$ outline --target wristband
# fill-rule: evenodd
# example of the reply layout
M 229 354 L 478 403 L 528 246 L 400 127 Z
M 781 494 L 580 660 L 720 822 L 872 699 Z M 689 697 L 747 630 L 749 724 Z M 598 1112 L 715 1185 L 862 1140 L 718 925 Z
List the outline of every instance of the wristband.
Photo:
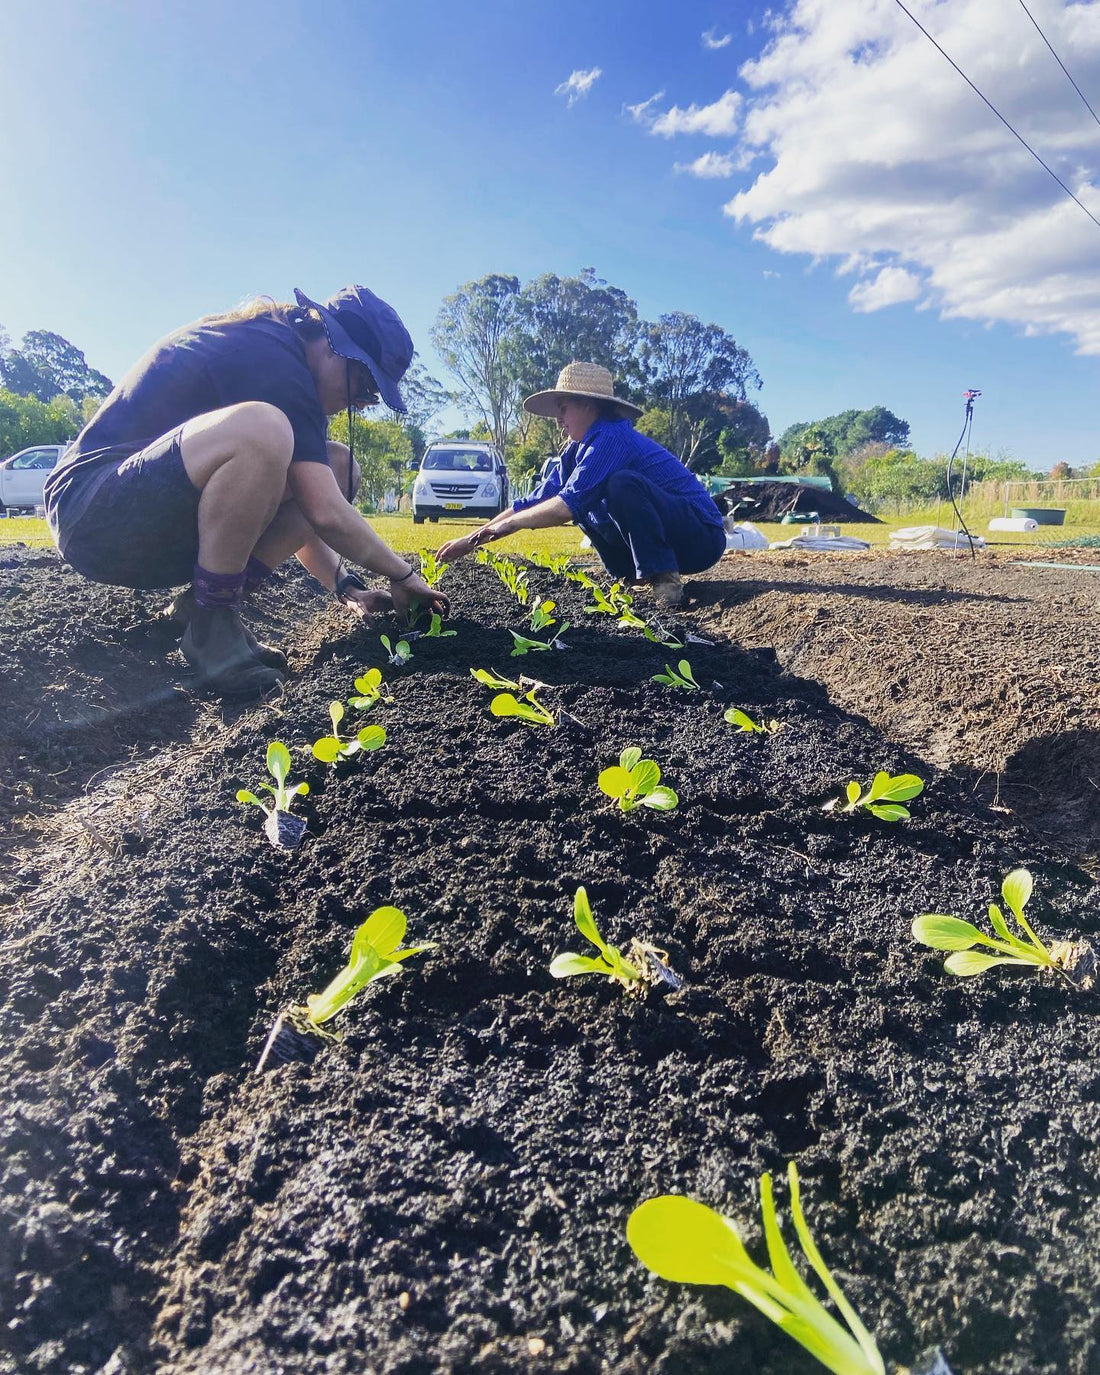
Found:
M 353 587 L 359 590 L 367 591 L 367 585 L 358 575 L 345 569 L 342 573 L 338 573 L 334 585 L 334 596 L 339 602 L 346 603 L 346 594 L 349 588 Z
M 414 575 L 416 570 L 410 567 L 406 573 L 399 577 L 390 577 L 389 580 L 392 583 L 400 583 L 405 581 Z

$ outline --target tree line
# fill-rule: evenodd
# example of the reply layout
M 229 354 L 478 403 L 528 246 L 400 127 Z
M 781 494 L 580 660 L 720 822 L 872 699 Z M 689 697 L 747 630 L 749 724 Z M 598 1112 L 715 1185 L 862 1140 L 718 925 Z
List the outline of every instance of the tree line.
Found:
M 756 396 L 764 385 L 750 353 L 726 329 L 679 310 L 643 321 L 631 296 L 587 268 L 574 277 L 544 273 L 522 284 L 517 276 L 495 273 L 463 284 L 442 302 L 429 336 L 449 376 L 446 383 L 432 377 L 417 357 L 402 384 L 409 414 L 396 420 L 352 419 L 354 447 L 363 472 L 361 503 L 376 506 L 387 492 L 406 487 L 411 463 L 421 454 L 443 409 L 454 405 L 469 419 L 469 429 L 452 431 L 452 436 L 493 441 L 503 450 L 514 478 L 522 483 L 561 445 L 557 424 L 522 411 L 523 397 L 553 385 L 561 368 L 574 359 L 599 363 L 610 370 L 620 395 L 644 408 L 637 427 L 662 443 L 698 473 L 733 477 L 822 473 L 869 508 L 918 504 L 946 496 L 946 458 L 921 459 L 909 446 L 909 423 L 881 405 L 790 425 L 776 439 Z M 29 331 L 16 349 L 0 326 L 0 456 L 37 443 L 61 443 L 74 438 L 113 386 L 110 379 L 90 366 L 78 347 L 51 331 Z M 968 470 L 972 479 L 1034 477 L 1022 461 L 971 454 Z M 331 437 L 347 442 L 347 418 L 339 415 L 330 424 Z M 1077 474 L 1061 463 L 1052 475 Z

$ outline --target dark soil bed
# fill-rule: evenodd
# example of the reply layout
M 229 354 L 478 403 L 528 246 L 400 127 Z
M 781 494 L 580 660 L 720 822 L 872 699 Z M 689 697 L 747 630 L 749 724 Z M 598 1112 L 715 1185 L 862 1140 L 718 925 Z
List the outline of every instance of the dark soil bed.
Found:
M 1062 835 L 1040 835 L 1012 812 L 985 807 L 943 736 L 905 739 L 849 694 L 780 671 L 761 624 L 754 653 L 729 640 L 684 650 L 707 693 L 687 695 L 650 682 L 673 652 L 585 616 L 575 588 L 534 568 L 530 576 L 573 620 L 568 652 L 509 659 L 516 607 L 487 567 L 449 572 L 456 638 L 418 641 L 406 671 L 384 665 L 378 627 L 350 626 L 300 579 L 285 578 L 261 607 L 263 628 L 286 626 L 295 673 L 279 700 L 229 711 L 172 687 L 148 601 L 88 585 L 37 555 L 4 570 L 0 614 L 7 863 L 0 982 L 0 1369 L 16 1372 L 505 1372 L 809 1372 L 815 1363 L 729 1291 L 672 1286 L 645 1273 L 624 1241 L 629 1210 L 657 1192 L 686 1192 L 731 1214 L 761 1256 L 756 1179 L 797 1159 L 807 1213 L 821 1249 L 892 1360 L 941 1344 L 957 1375 L 1081 1375 L 1098 1370 L 1100 1002 L 1049 978 L 999 971 L 961 983 L 908 934 L 914 914 L 940 910 L 980 920 L 1004 873 L 1023 863 L 1037 876 L 1032 919 L 1048 937 L 1098 933 L 1099 894 Z M 329 981 L 363 916 L 389 902 L 409 915 L 409 940 L 440 943 L 342 1015 L 345 1039 L 307 1065 L 251 1074 L 274 1013 Z M 634 933 L 666 948 L 685 988 L 632 1001 L 598 979 L 552 980 L 550 958 L 582 944 L 570 917 L 575 886 L 585 884 L 604 935 L 621 945 Z M 308 743 L 328 730 L 327 707 L 368 663 L 383 667 L 395 700 L 370 716 L 390 733 L 385 748 L 334 774 L 308 758 Z M 277 853 L 234 791 L 261 781 L 266 741 L 284 739 L 313 790 L 301 806 L 310 830 L 299 851 Z M 683 618 L 696 633 L 744 631 L 777 566 L 727 562 L 694 584 L 700 604 Z M 596 788 L 597 772 L 633 743 L 658 761 L 681 800 L 676 812 L 619 814 Z M 915 770 L 928 784 L 905 825 L 829 815 L 820 804 L 878 768 Z M 471 666 L 545 678 L 544 701 L 581 722 L 544 731 L 492 718 Z M 1032 570 L 988 570 L 967 590 L 930 590 L 988 627 Z M 904 577 L 855 565 L 849 601 L 923 606 Z M 797 564 L 787 604 L 806 623 L 803 599 L 846 595 L 816 564 Z M 721 718 L 728 703 L 784 723 L 773 737 L 738 735 Z M 897 673 L 896 655 L 859 659 L 883 686 Z M 777 608 L 773 643 L 788 663 L 798 656 Z

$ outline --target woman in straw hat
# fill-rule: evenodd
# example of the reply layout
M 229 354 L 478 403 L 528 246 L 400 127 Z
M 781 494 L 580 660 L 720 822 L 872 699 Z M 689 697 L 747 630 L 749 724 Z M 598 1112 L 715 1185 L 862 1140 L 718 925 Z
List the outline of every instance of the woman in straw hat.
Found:
M 642 408 L 616 397 L 610 371 L 596 364 L 574 361 L 561 370 L 555 387 L 526 398 L 525 411 L 558 420 L 570 440 L 547 474 L 530 495 L 470 535 L 443 544 L 438 556 L 445 562 L 461 558 L 482 545 L 522 529 L 541 528 L 573 521 L 586 532 L 608 571 L 616 578 L 647 582 L 659 604 L 676 607 L 683 599 L 682 573 L 701 572 L 716 563 L 726 548 L 721 513 L 696 476 L 677 458 L 652 439 L 635 431 L 631 422 Z

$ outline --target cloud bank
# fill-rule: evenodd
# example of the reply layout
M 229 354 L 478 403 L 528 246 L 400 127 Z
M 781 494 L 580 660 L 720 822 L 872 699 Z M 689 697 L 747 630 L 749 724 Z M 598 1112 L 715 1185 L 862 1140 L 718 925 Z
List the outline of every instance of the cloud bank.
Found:
M 848 302 L 859 312 L 908 302 L 937 308 L 944 316 L 1009 325 L 1032 335 L 1068 333 L 1083 354 L 1100 355 L 1100 230 L 1060 189 L 892 0 L 797 0 L 772 21 L 768 45 L 739 71 L 748 95 L 728 91 L 716 105 L 645 111 L 643 120 L 653 133 L 734 133 L 703 114 L 722 105 L 732 115 L 742 103 L 734 146 L 686 165 L 718 167 L 731 152 L 756 172 L 723 209 L 776 251 L 835 261 L 839 273 L 855 275 Z M 1100 219 L 1100 130 L 1022 10 L 998 0 L 911 0 L 913 13 L 977 86 L 1089 209 Z M 1048 0 L 1032 11 L 1085 94 L 1100 91 L 1100 4 Z

